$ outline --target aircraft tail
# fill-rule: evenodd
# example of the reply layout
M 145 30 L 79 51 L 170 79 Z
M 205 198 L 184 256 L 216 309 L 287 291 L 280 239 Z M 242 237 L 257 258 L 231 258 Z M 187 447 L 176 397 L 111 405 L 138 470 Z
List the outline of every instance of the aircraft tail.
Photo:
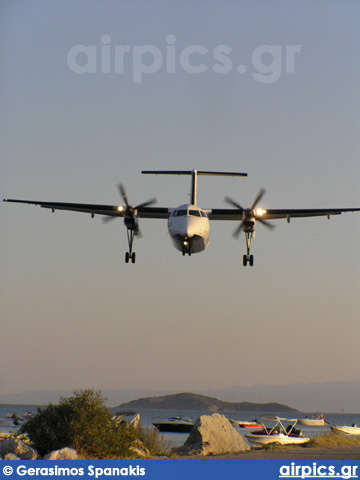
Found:
M 195 170 L 145 170 L 140 173 L 144 174 L 167 175 L 192 175 L 191 196 L 191 204 L 196 205 L 197 197 L 197 175 L 204 176 L 237 176 L 246 177 L 248 173 L 232 172 L 224 172 L 204 171 L 193 169 Z

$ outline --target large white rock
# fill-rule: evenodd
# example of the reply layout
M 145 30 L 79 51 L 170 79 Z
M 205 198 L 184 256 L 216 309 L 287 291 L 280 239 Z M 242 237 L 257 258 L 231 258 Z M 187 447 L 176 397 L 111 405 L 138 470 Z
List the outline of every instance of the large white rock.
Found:
M 39 454 L 34 449 L 24 442 L 20 440 L 15 438 L 16 439 L 9 439 L 5 440 L 0 443 L 1 447 L 1 458 L 5 458 L 6 455 L 10 453 L 15 455 L 23 460 L 35 460 L 39 458 Z
M 202 416 L 197 419 L 192 430 L 183 446 L 177 451 L 181 454 L 204 455 L 216 455 L 243 452 L 251 449 L 249 446 L 238 432 L 233 427 L 224 415 L 216 413 L 210 416 Z
M 68 447 L 66 447 L 59 450 L 56 450 L 51 452 L 47 454 L 43 457 L 43 460 L 76 460 L 78 459 L 78 455 L 76 451 L 76 450 L 73 449 Z

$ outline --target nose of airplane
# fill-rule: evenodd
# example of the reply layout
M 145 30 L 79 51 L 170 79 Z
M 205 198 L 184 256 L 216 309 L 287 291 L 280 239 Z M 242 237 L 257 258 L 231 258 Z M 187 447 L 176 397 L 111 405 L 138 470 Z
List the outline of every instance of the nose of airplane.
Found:
M 188 221 L 187 226 L 187 237 L 189 238 L 193 237 L 195 233 L 195 229 L 191 221 Z
M 184 217 L 184 221 L 180 227 L 179 230 L 180 235 L 184 237 L 191 238 L 195 233 L 195 228 L 194 226 L 191 218 L 187 217 L 186 220 Z

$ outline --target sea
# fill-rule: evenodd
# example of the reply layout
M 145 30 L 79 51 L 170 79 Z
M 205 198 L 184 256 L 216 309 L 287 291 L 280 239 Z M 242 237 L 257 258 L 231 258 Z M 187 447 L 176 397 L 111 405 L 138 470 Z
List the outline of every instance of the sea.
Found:
M 14 426 L 11 416 L 15 412 L 17 417 L 26 419 L 26 416 L 30 414 L 36 414 L 39 408 L 46 408 L 46 406 L 36 405 L 0 404 L 0 433 L 16 433 L 19 427 Z M 355 414 L 341 413 L 325 413 L 327 424 L 322 427 L 313 427 L 302 425 L 297 426 L 304 432 L 305 436 L 311 438 L 330 431 L 330 425 L 360 425 L 360 413 Z M 195 422 L 198 417 L 202 415 L 209 415 L 212 413 L 207 411 L 172 410 L 140 410 L 135 413 L 140 413 L 140 422 L 145 427 L 151 427 L 153 422 L 167 419 L 174 416 L 181 417 L 185 417 Z M 261 414 L 276 415 L 280 417 L 291 418 L 311 418 L 315 412 L 299 412 L 291 414 L 282 412 L 250 412 L 217 412 L 224 415 L 229 419 L 244 421 L 251 421 L 255 420 L 260 421 Z M 174 447 L 182 446 L 186 440 L 188 433 L 161 433 L 160 435 Z M 234 427 L 243 436 L 252 430 Z M 119 408 L 110 408 L 111 412 L 115 415 L 119 413 Z M 264 423 L 270 425 L 269 421 Z

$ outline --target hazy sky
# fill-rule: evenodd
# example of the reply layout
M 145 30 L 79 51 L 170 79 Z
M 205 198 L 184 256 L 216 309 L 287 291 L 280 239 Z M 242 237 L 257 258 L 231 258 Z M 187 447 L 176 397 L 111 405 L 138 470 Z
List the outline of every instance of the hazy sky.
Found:
M 359 1 L 324 1 L 159 1 L 117 0 L 39 1 L 17 0 L 0 2 L 0 128 L 0 197 L 108 204 L 121 203 L 116 184 L 125 183 L 131 203 L 139 203 L 156 196 L 159 206 L 176 206 L 189 200 L 190 178 L 141 176 L 141 169 L 188 169 L 246 171 L 249 178 L 199 178 L 198 203 L 204 208 L 221 208 L 226 195 L 249 207 L 261 187 L 268 189 L 261 206 L 272 208 L 360 207 Z M 188 391 L 237 385 L 302 383 L 360 379 L 359 321 L 360 215 L 353 212 L 339 217 L 278 221 L 274 233 L 259 225 L 252 246 L 256 266 L 243 268 L 244 238 L 231 238 L 236 222 L 212 222 L 210 247 L 202 253 L 185 258 L 172 247 L 165 220 L 142 220 L 143 238 L 134 244 L 138 263 L 125 265 L 126 231 L 120 219 L 104 226 L 99 217 L 69 212 L 55 212 L 27 205 L 1 204 L 1 281 L 0 288 L 1 322 L 0 376 L 2 394 L 41 389 L 136 388 Z

